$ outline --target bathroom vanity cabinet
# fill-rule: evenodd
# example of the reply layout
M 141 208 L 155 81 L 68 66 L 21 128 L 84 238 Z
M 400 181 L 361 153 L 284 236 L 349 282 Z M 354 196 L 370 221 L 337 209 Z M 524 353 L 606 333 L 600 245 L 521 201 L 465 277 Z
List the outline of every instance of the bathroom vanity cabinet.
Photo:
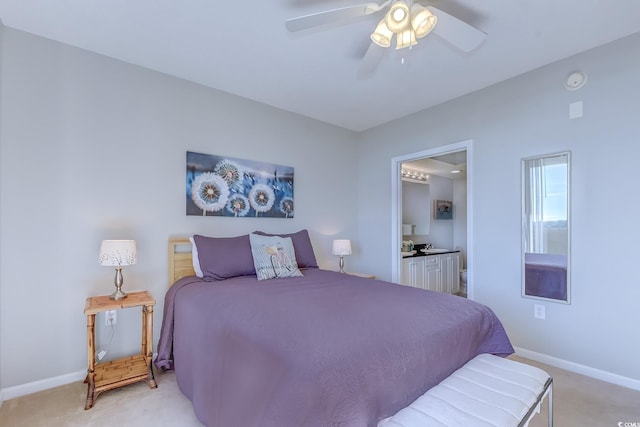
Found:
M 454 252 L 445 254 L 439 255 L 441 259 L 443 280 L 442 281 L 443 286 L 442 288 L 442 292 L 453 294 L 460 292 L 460 252 Z
M 454 294 L 460 291 L 459 269 L 460 267 L 460 252 L 452 252 L 450 253 L 425 255 L 403 258 L 402 279 L 402 284 L 405 285 L 438 292 L 442 292 Z
M 403 258 L 402 277 L 402 284 L 408 286 L 422 288 L 424 288 L 424 257 L 411 258 Z
M 403 275 L 402 284 L 405 285 L 438 292 L 442 292 L 442 270 L 440 256 L 418 256 L 403 259 Z

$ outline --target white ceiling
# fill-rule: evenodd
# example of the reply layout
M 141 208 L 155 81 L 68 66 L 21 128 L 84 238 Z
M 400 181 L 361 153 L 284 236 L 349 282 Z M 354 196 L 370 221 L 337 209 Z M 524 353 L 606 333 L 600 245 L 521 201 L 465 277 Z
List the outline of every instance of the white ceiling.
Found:
M 5 25 L 172 75 L 355 131 L 361 131 L 438 104 L 588 49 L 640 31 L 640 0 L 483 0 L 434 0 L 431 4 L 470 23 L 489 34 L 484 43 L 471 54 L 461 53 L 434 34 L 430 34 L 411 50 L 388 49 L 374 75 L 368 78 L 359 77 L 359 67 L 380 14 L 357 19 L 351 22 L 299 33 L 287 33 L 284 24 L 285 19 L 328 9 L 358 4 L 359 0 L 277 0 L 267 1 L 149 0 L 0 0 L 0 17 Z
M 452 153 L 405 162 L 402 165 L 402 169 L 411 172 L 422 172 L 428 175 L 434 175 L 450 179 L 461 179 L 466 178 L 467 154 L 465 150 Z

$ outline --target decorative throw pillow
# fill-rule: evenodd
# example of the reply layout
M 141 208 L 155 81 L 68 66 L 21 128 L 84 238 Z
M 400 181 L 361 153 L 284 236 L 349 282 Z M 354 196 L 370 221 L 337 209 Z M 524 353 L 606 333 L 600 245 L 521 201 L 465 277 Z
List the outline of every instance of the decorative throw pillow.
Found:
M 253 258 L 253 262 L 258 280 L 265 280 L 274 278 L 289 277 L 297 277 L 302 276 L 297 263 L 293 246 L 292 239 L 288 237 L 284 238 L 280 236 L 263 236 L 255 234 L 250 234 L 249 236 Z
M 318 268 L 318 265 L 307 229 L 303 229 L 295 233 L 285 234 L 275 234 L 258 231 L 254 232 L 254 234 L 269 236 L 291 237 L 292 241 L 299 269 L 300 268 Z
M 196 244 L 193 236 L 189 237 L 189 239 L 191 243 L 192 251 L 192 262 L 194 270 L 195 273 L 197 277 L 202 278 L 203 278 L 203 273 L 200 264 L 198 255 L 197 244 Z
M 193 235 L 191 239 L 193 243 L 192 256 L 193 254 L 193 265 L 197 276 L 202 278 L 207 281 L 223 280 L 231 277 L 253 275 L 255 274 L 252 253 L 248 234 L 235 237 L 223 237 L 217 238 L 198 235 Z M 199 271 L 202 276 L 198 275 Z

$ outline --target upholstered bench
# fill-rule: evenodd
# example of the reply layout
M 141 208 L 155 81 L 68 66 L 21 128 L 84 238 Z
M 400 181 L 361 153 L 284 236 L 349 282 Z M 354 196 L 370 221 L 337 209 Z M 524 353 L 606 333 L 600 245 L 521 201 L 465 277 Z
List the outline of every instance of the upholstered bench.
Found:
M 488 354 L 482 354 L 477 356 L 437 385 L 425 393 L 408 406 L 391 417 L 381 421 L 377 427 L 401 427 L 462 426 L 466 427 L 473 426 L 526 427 L 534 415 L 540 412 L 541 401 L 549 394 L 549 427 L 553 426 L 552 379 L 544 370 L 519 362 Z

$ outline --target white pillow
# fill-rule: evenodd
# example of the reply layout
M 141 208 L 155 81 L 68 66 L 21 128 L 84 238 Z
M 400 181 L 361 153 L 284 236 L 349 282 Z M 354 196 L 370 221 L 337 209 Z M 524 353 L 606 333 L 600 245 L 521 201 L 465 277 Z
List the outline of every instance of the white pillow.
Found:
M 265 280 L 274 278 L 291 277 L 298 277 L 303 276 L 298 267 L 291 237 L 271 236 L 265 236 L 254 234 L 250 234 L 251 251 L 258 280 Z
M 193 236 L 189 237 L 189 239 L 191 243 L 192 251 L 192 261 L 194 270 L 197 277 L 202 278 L 203 278 L 204 275 L 201 268 L 198 255 L 197 246 L 194 240 Z

